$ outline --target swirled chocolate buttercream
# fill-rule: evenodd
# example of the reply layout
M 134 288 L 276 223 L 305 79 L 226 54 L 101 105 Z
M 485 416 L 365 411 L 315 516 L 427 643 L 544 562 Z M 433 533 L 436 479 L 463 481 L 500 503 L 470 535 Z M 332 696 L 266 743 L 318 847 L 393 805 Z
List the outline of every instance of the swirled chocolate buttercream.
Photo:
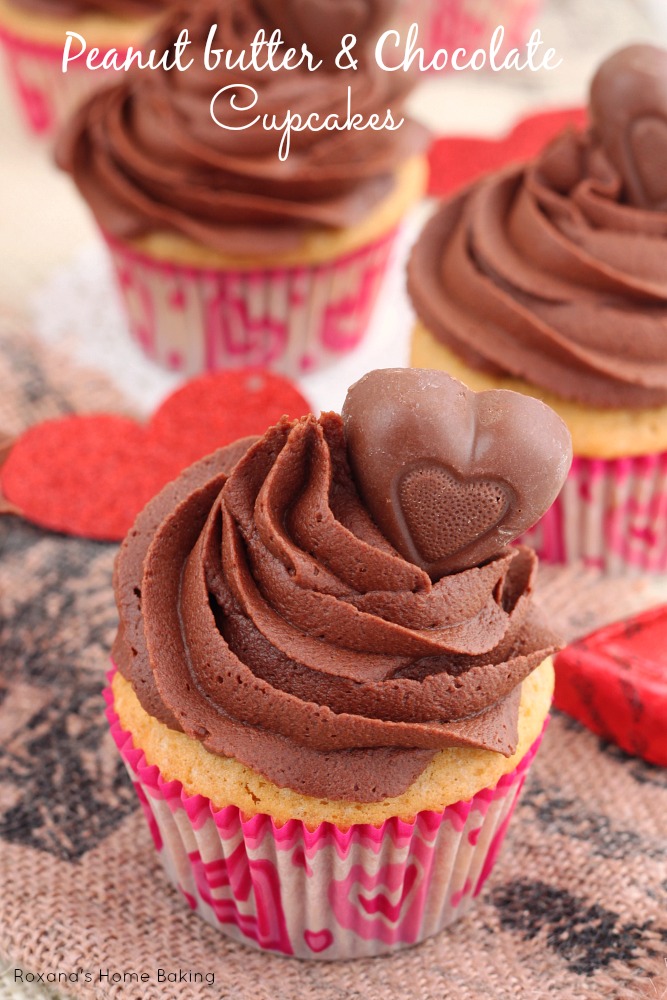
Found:
M 147 15 L 154 15 L 163 11 L 165 7 L 165 0 L 10 0 L 11 5 L 29 12 L 59 18 L 95 14 L 99 14 L 109 17 L 117 16 L 124 17 L 139 17 Z M 76 31 L 76 24 L 72 24 L 71 29 Z
M 413 251 L 409 267 L 409 288 L 416 311 L 428 330 L 473 367 L 493 374 L 519 377 L 560 396 L 598 407 L 649 407 L 667 404 L 667 95 L 667 52 L 648 46 L 633 46 L 614 55 L 600 68 L 591 86 L 590 127 L 581 134 L 571 130 L 561 135 L 532 162 L 488 176 L 445 203 L 427 225 Z
M 120 549 L 114 582 L 121 621 L 113 657 L 147 712 L 172 729 L 183 731 L 215 754 L 236 758 L 277 784 L 313 796 L 372 802 L 400 794 L 416 779 L 439 749 L 449 747 L 485 748 L 509 756 L 516 747 L 521 682 L 557 645 L 531 600 L 537 559 L 530 549 L 503 545 L 506 505 L 539 518 L 551 488 L 522 489 L 522 467 L 526 455 L 544 439 L 544 456 L 569 455 L 569 438 L 560 421 L 544 404 L 511 392 L 473 394 L 445 374 L 409 371 L 373 372 L 347 399 L 344 422 L 336 413 L 280 422 L 259 439 L 238 442 L 193 465 L 146 507 Z M 426 460 L 432 475 L 406 494 L 394 490 L 385 500 L 407 515 L 408 528 L 439 509 L 449 528 L 430 544 L 467 554 L 473 520 L 478 534 L 495 539 L 481 564 L 440 575 L 405 557 L 381 530 L 363 499 L 350 462 L 363 456 L 365 445 L 393 465 L 399 484 Z M 406 407 L 459 436 L 458 447 L 423 447 L 428 435 L 411 434 L 412 456 L 402 415 Z M 514 448 L 506 433 L 511 414 L 535 428 L 533 446 Z M 381 432 L 371 426 L 363 440 L 364 415 L 374 395 L 386 418 Z M 568 463 L 542 463 L 539 475 L 557 491 Z M 487 503 L 494 488 L 503 490 L 504 507 L 492 513 Z M 475 416 L 474 397 L 494 397 Z M 463 393 L 463 404 L 449 407 L 450 393 Z M 392 421 L 401 458 L 390 443 Z M 401 387 L 392 415 L 391 391 Z
M 410 85 L 403 74 L 381 72 L 370 55 L 369 40 L 376 34 L 383 3 L 360 7 L 372 13 L 358 25 L 362 33 L 354 50 L 359 66 L 346 72 L 336 67 L 331 45 L 332 31 L 340 30 L 341 12 L 334 4 L 316 18 L 303 16 L 314 8 L 298 4 L 301 21 L 290 16 L 290 4 L 256 0 L 208 1 L 193 8 L 177 7 L 145 49 L 171 53 L 181 32 L 187 28 L 189 44 L 182 61 L 193 60 L 188 69 L 130 71 L 122 81 L 95 95 L 75 117 L 59 144 L 58 163 L 70 172 L 103 229 L 117 238 L 132 239 L 157 232 L 177 233 L 214 250 L 235 254 L 281 251 L 298 245 L 306 229 L 333 231 L 358 224 L 394 190 L 398 165 L 423 149 L 426 131 L 403 114 L 403 103 Z M 247 61 L 259 31 L 269 40 L 289 14 L 287 36 L 299 53 L 295 37 L 303 29 L 316 69 L 311 71 L 307 60 L 293 68 L 234 67 L 233 60 L 245 52 Z M 399 128 L 324 128 L 322 124 L 347 121 L 348 103 L 359 123 L 383 122 L 389 109 L 394 123 L 406 119 Z M 282 126 L 288 113 L 305 122 L 311 114 L 318 131 L 290 129 L 289 154 L 281 161 Z M 223 53 L 216 70 L 206 70 L 205 54 L 208 35 L 216 24 L 210 49 Z M 278 47 L 274 61 L 279 67 L 287 42 Z M 226 68 L 227 52 L 232 54 L 232 68 Z

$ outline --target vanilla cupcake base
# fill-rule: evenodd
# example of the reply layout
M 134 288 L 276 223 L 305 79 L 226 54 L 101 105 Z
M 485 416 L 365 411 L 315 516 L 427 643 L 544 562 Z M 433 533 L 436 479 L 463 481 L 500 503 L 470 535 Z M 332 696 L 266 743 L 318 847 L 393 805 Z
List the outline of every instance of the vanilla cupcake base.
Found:
M 472 369 L 434 336 L 419 322 L 413 332 L 411 363 L 413 367 L 442 369 L 475 390 L 508 389 L 539 398 L 553 408 L 566 423 L 572 435 L 574 460 L 561 494 L 535 527 L 520 540 L 536 549 L 541 561 L 565 564 L 580 562 L 613 574 L 667 573 L 667 406 L 640 410 L 619 409 L 601 410 L 568 401 L 518 378 L 498 377 Z
M 507 389 L 538 398 L 554 409 L 567 425 L 572 437 L 573 451 L 576 456 L 600 459 L 611 459 L 641 456 L 667 451 L 667 406 L 641 409 L 600 409 L 570 401 L 519 378 L 497 376 L 473 369 L 433 335 L 422 323 L 418 321 L 412 335 L 410 365 L 416 368 L 432 368 L 446 371 L 475 391 L 494 389 Z
M 339 803 L 309 798 L 278 787 L 236 761 L 217 757 L 184 735 L 168 730 L 142 710 L 129 684 L 116 672 L 106 696 L 112 733 L 136 789 L 167 876 L 193 910 L 233 939 L 285 955 L 308 959 L 345 959 L 376 956 L 415 944 L 436 933 L 463 914 L 482 889 L 494 865 L 526 775 L 541 740 L 553 688 L 553 667 L 547 660 L 523 683 L 518 752 L 509 760 L 489 751 L 443 750 L 403 796 L 380 803 Z
M 190 377 L 215 370 L 254 367 L 265 368 L 291 377 L 307 374 L 339 359 L 358 345 L 369 324 L 370 318 L 386 269 L 395 236 L 394 230 L 364 248 L 324 264 L 256 268 L 228 268 L 224 270 L 177 265 L 147 256 L 130 246 L 107 238 L 128 320 L 129 332 L 147 357 L 163 367 Z

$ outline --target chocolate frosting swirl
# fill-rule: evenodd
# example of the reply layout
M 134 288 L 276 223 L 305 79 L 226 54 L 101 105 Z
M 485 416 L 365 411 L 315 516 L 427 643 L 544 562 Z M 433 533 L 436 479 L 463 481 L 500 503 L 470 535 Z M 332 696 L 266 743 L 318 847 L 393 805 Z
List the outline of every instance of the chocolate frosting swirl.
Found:
M 113 657 L 148 712 L 168 726 L 202 742 L 210 752 L 236 758 L 278 784 L 309 795 L 356 801 L 378 801 L 404 792 L 441 747 L 484 747 L 510 756 L 516 746 L 520 683 L 557 645 L 530 600 L 537 560 L 529 548 L 505 548 L 486 564 L 432 581 L 422 569 L 402 558 L 383 537 L 360 500 L 349 466 L 341 418 L 332 413 L 291 422 L 285 418 L 254 443 L 246 440 L 223 449 L 187 470 L 146 507 L 119 551 L 114 582 L 121 621 Z
M 305 120 L 311 112 L 347 119 L 348 85 L 352 88 L 351 109 L 365 120 L 375 112 L 383 122 L 388 108 L 397 123 L 403 116 L 402 105 L 410 84 L 398 75 L 381 72 L 367 53 L 363 37 L 354 53 L 360 58 L 358 70 L 346 73 L 336 68 L 330 53 L 331 39 L 327 14 L 322 14 L 322 46 L 312 45 L 313 56 L 324 59 L 321 69 L 310 72 L 304 64 L 294 69 L 204 69 L 203 50 L 211 25 L 218 24 L 214 47 L 241 53 L 263 28 L 268 39 L 279 24 L 274 19 L 285 5 L 238 0 L 221 4 L 199 3 L 194 11 L 178 6 L 147 47 L 161 53 L 171 47 L 185 27 L 192 43 L 183 58 L 195 60 L 185 72 L 159 70 L 130 72 L 124 81 L 97 94 L 80 110 L 61 139 L 57 155 L 60 165 L 70 172 L 103 229 L 121 239 L 134 239 L 153 232 L 175 232 L 215 250 L 228 253 L 273 252 L 297 247 L 303 230 L 344 228 L 358 223 L 394 189 L 396 169 L 402 161 L 419 152 L 425 143 L 426 130 L 408 118 L 397 130 L 292 131 L 289 156 L 282 162 L 278 155 L 282 131 L 265 130 L 259 121 L 244 129 L 260 115 L 283 124 L 288 109 Z M 235 93 L 238 108 L 247 107 L 253 97 L 249 90 L 230 91 L 215 104 L 216 114 L 230 121 L 238 131 L 221 129 L 211 117 L 211 100 L 221 88 L 234 86 L 254 88 L 259 98 L 251 109 L 229 111 L 229 94 Z M 369 31 L 377 22 L 376 16 L 368 18 Z
M 600 70 L 594 84 L 596 124 L 581 134 L 566 130 L 531 163 L 511 167 L 477 182 L 444 204 L 427 225 L 412 253 L 407 281 L 415 309 L 427 328 L 475 369 L 519 377 L 560 396 L 598 407 L 647 408 L 667 404 L 667 212 L 663 206 L 639 202 L 628 179 L 619 170 L 619 90 L 613 103 L 601 100 L 599 80 L 634 75 L 638 64 L 656 69 L 654 93 L 648 85 L 646 68 L 626 103 L 628 113 L 622 123 L 623 149 L 635 155 L 667 148 L 667 57 L 638 60 L 636 48 L 618 54 Z M 665 128 L 658 133 L 655 92 L 660 92 Z M 645 122 L 642 107 L 650 117 L 651 132 L 635 128 Z M 628 146 L 628 136 L 651 140 Z M 642 172 L 652 178 L 658 170 Z M 656 142 L 664 134 L 663 148 Z
M 62 17 L 100 14 L 105 16 L 138 17 L 149 15 L 154 15 L 163 11 L 165 6 L 164 0 L 10 0 L 13 6 L 30 12 L 53 17 Z M 77 25 L 73 24 L 71 28 L 75 30 Z

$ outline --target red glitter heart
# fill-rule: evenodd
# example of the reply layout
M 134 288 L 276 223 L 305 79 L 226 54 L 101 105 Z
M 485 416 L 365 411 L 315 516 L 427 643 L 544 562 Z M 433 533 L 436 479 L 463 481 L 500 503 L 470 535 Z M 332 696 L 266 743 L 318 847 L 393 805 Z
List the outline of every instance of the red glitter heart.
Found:
M 586 124 L 587 116 L 583 107 L 543 112 L 523 118 L 507 135 L 497 139 L 491 139 L 467 136 L 446 136 L 436 139 L 429 149 L 429 194 L 435 197 L 442 197 L 485 174 L 498 169 L 512 162 L 519 162 L 533 158 L 553 138 L 569 125 L 580 129 Z
M 605 627 L 562 650 L 555 659 L 556 679 L 553 705 L 575 718 L 599 736 L 614 742 L 628 753 L 641 757 L 654 764 L 667 767 L 667 612 L 667 605 L 662 605 L 634 617 Z
M 262 433 L 283 415 L 298 417 L 310 411 L 308 402 L 288 380 L 277 375 L 251 369 L 240 371 L 215 373 L 192 380 L 168 397 L 145 426 L 118 414 L 77 415 L 46 421 L 27 430 L 14 444 L 0 472 L 0 485 L 5 501 L 17 508 L 25 519 L 50 530 L 103 541 L 121 541 L 145 503 L 185 467 L 215 449 L 240 438 Z

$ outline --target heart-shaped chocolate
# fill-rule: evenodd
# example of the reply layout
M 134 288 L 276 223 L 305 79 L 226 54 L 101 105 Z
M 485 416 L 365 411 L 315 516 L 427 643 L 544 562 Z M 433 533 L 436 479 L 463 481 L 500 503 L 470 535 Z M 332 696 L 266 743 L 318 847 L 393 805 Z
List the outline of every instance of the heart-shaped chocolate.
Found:
M 465 483 L 440 464 L 423 463 L 407 471 L 401 479 L 398 488 L 398 498 L 408 531 L 417 550 L 425 562 L 434 563 L 465 548 L 499 524 L 511 503 L 511 491 L 505 484 L 488 480 L 475 479 Z
M 502 389 L 476 393 L 443 372 L 413 369 L 388 369 L 371 372 L 350 388 L 343 409 L 348 455 L 360 495 L 385 536 L 403 556 L 423 568 L 433 579 L 485 562 L 534 524 L 549 508 L 562 487 L 572 459 L 570 434 L 562 420 L 547 405 L 531 397 Z
M 601 65 L 592 81 L 590 93 L 590 112 L 593 128 L 611 162 L 622 177 L 626 199 L 638 207 L 661 210 L 667 209 L 667 183 L 665 171 L 667 160 L 667 51 L 650 45 L 633 45 L 616 52 Z

